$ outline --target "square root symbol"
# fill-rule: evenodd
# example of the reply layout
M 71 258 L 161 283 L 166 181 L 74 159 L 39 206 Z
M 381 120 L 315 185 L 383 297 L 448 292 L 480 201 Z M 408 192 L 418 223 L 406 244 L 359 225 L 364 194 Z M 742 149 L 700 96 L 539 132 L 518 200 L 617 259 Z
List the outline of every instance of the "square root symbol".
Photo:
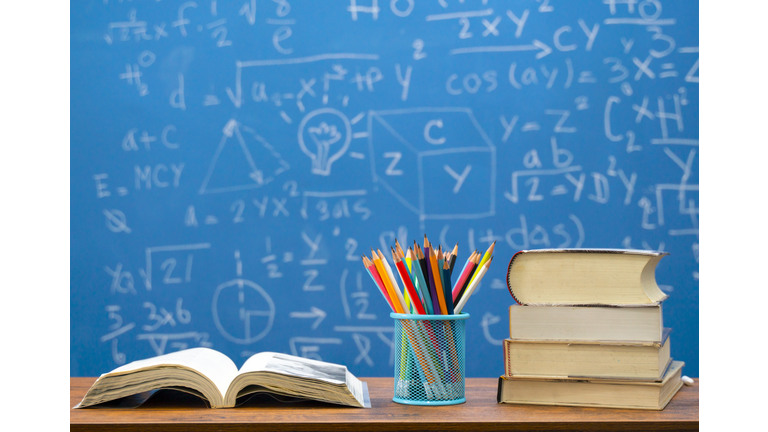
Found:
M 382 186 L 404 206 L 420 216 L 420 220 L 433 219 L 471 219 L 492 216 L 495 212 L 496 149 L 474 116 L 469 108 L 415 108 L 381 111 L 369 111 L 368 125 L 373 182 Z

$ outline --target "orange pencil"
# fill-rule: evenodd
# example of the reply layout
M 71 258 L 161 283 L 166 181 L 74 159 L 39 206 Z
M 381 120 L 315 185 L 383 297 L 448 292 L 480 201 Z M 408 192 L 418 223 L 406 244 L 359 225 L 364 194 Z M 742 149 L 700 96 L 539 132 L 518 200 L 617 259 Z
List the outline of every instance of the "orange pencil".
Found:
M 438 301 L 440 307 L 441 313 L 445 315 L 448 311 L 445 300 L 445 297 L 441 280 L 440 271 L 438 268 L 437 259 L 437 251 L 432 250 L 435 253 L 430 253 L 430 263 L 432 271 L 432 275 L 434 279 L 435 289 Z
M 395 293 L 386 271 L 386 270 L 381 262 L 381 260 L 374 250 L 372 252 L 373 258 L 373 262 L 385 286 L 394 308 L 397 313 L 404 313 L 403 307 Z
M 409 314 L 410 310 L 407 302 L 406 302 L 402 292 L 401 292 L 394 276 L 394 272 L 392 271 L 391 267 L 381 251 L 377 250 L 378 255 L 385 270 L 393 290 L 403 309 L 405 314 Z
M 396 310 L 388 294 L 385 286 L 379 275 L 377 270 L 374 264 L 364 255 L 362 256 L 364 265 L 377 286 L 377 287 L 393 311 Z

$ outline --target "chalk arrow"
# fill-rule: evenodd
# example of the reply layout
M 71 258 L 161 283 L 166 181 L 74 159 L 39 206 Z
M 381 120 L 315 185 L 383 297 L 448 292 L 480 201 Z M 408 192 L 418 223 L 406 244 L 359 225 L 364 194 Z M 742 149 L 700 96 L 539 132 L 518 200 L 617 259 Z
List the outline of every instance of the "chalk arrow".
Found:
M 228 137 L 232 137 L 233 135 L 234 130 L 238 127 L 238 124 L 236 120 L 232 119 L 227 122 L 223 129 L 223 133 Z
M 502 340 L 495 339 L 490 335 L 489 326 L 497 323 L 500 321 L 500 317 L 494 315 L 488 312 L 482 317 L 481 325 L 483 329 L 484 336 L 488 342 L 494 345 L 502 345 Z
M 510 45 L 484 46 L 472 47 L 456 48 L 449 51 L 449 55 L 491 52 L 510 52 L 533 51 L 539 50 L 535 57 L 537 59 L 543 58 L 551 53 L 552 49 L 544 43 L 538 40 L 533 40 L 531 44 L 527 45 Z
M 537 47 L 542 50 L 535 56 L 536 60 L 544 57 L 548 55 L 552 52 L 551 48 L 545 44 L 539 41 L 534 39 L 532 42 L 533 45 Z
M 320 309 L 313 306 L 311 307 L 309 312 L 291 312 L 290 315 L 291 318 L 317 318 L 310 329 L 315 330 L 324 319 L 327 314 Z

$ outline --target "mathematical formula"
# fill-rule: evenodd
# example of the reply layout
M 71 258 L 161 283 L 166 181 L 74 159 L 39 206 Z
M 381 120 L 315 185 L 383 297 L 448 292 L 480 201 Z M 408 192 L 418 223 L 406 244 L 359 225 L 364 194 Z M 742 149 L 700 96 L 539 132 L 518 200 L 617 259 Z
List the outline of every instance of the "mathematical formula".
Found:
M 72 173 L 72 192 L 82 198 L 72 209 L 72 291 L 89 292 L 99 308 L 73 310 L 72 320 L 91 324 L 95 351 L 72 346 L 80 368 L 73 376 L 106 372 L 96 365 L 116 364 L 196 346 L 214 347 L 239 360 L 268 349 L 347 365 L 357 374 L 390 375 L 394 348 L 392 323 L 378 291 L 356 261 L 372 247 L 386 250 L 396 239 L 403 244 L 426 233 L 447 247 L 459 242 L 459 259 L 496 241 L 499 260 L 479 289 L 467 329 L 475 353 L 501 359 L 500 344 L 507 334 L 505 309 L 513 302 L 506 290 L 504 261 L 518 250 L 535 248 L 618 247 L 672 251 L 669 264 L 656 274 L 673 313 L 698 299 L 698 13 L 688 4 L 657 0 L 605 0 L 586 3 L 534 0 L 511 3 L 491 0 L 339 0 L 324 2 L 269 0 L 153 2 L 106 0 L 91 5 L 73 28 L 73 60 L 98 71 L 98 80 L 71 79 L 90 121 L 74 127 L 72 158 L 88 172 Z M 499 368 L 475 364 L 471 376 L 498 376 Z M 698 345 L 688 345 L 674 357 L 698 358 Z M 693 322 L 675 329 L 684 335 L 699 333 Z

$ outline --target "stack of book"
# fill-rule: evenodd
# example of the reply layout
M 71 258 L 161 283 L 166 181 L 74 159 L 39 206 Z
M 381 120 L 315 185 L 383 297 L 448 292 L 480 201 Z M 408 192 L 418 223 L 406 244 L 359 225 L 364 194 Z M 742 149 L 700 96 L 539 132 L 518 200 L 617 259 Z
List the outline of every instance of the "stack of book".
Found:
M 510 292 L 518 304 L 509 307 L 510 337 L 503 342 L 505 374 L 499 380 L 497 400 L 502 403 L 630 408 L 662 410 L 681 386 L 683 362 L 675 361 L 670 357 L 670 330 L 663 327 L 662 303 L 667 297 L 655 282 L 655 267 L 667 253 L 630 250 L 596 249 L 544 249 L 519 252 L 513 256 L 508 268 L 507 281 Z

